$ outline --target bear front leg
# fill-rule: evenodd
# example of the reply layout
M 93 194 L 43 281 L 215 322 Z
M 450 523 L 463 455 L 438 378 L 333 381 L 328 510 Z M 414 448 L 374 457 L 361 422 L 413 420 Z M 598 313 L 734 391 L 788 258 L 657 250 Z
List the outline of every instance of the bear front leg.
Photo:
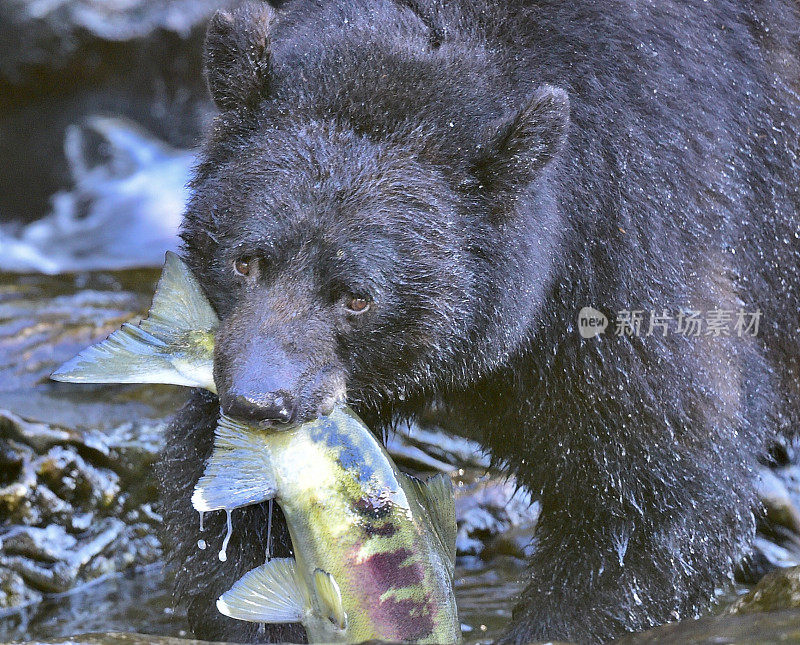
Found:
M 627 631 L 638 631 L 667 622 L 693 617 L 708 609 L 712 597 L 746 553 L 754 534 L 755 493 L 750 475 L 757 451 L 748 456 L 736 442 L 737 432 L 720 433 L 702 425 L 682 437 L 668 429 L 640 427 L 624 436 L 589 427 L 579 441 L 573 436 L 560 442 L 550 434 L 550 439 L 562 452 L 560 464 L 552 463 L 542 491 L 542 508 L 533 557 L 529 564 L 526 586 L 516 607 L 511 626 L 501 642 L 516 643 L 553 639 L 582 643 L 608 641 Z
M 233 533 L 227 548 L 227 560 L 223 563 L 218 557 L 226 532 L 226 514 L 220 511 L 205 513 L 204 532 L 200 532 L 200 517 L 191 504 L 191 495 L 212 451 L 214 432 L 219 415 L 217 397 L 200 390 L 193 392 L 188 403 L 181 409 L 167 428 L 165 445 L 159 465 L 162 509 L 164 520 L 162 537 L 168 561 L 174 571 L 175 599 L 187 607 L 189 626 L 195 636 L 207 640 L 243 642 L 305 642 L 304 629 L 299 625 L 270 625 L 263 629 L 252 623 L 235 620 L 220 614 L 216 607 L 216 599 L 248 571 L 264 563 L 268 520 L 268 504 L 233 510 L 232 517 Z M 274 513 L 272 524 L 272 556 L 284 557 L 290 554 L 291 544 L 283 517 L 277 505 L 273 505 Z

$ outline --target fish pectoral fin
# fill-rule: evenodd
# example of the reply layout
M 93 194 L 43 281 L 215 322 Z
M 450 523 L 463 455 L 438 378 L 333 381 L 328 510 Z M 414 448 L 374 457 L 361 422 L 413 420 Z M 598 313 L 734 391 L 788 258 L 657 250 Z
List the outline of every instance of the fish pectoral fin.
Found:
M 265 444 L 258 431 L 237 422 L 223 415 L 216 429 L 214 447 L 203 475 L 198 482 L 191 499 L 194 509 L 202 512 L 221 509 L 228 510 L 262 502 L 275 497 L 276 485 Z
M 320 569 L 315 569 L 313 577 L 315 591 L 321 608 L 328 618 L 340 629 L 345 629 L 347 620 L 346 615 L 343 608 L 340 588 L 331 574 Z
M 302 590 L 302 583 L 299 578 L 294 558 L 276 558 L 248 572 L 217 600 L 217 609 L 224 615 L 241 620 L 266 623 L 284 623 L 301 622 L 306 608 L 306 596 Z
M 58 368 L 51 376 L 53 380 L 78 383 L 161 383 L 205 388 L 214 391 L 212 350 L 208 349 L 207 359 L 199 361 L 200 365 L 192 377 L 177 369 L 172 362 L 171 357 L 185 351 L 185 336 L 187 332 L 212 332 L 218 325 L 217 317 L 190 271 L 174 253 L 169 253 L 148 316 L 136 326 L 126 323 L 106 339 L 84 350 Z
M 142 328 L 159 337 L 170 337 L 187 332 L 215 331 L 220 323 L 217 316 L 194 275 L 177 254 L 167 251 L 165 262 L 147 318 L 141 324 Z
M 450 574 L 453 575 L 456 552 L 456 540 L 457 526 L 455 516 L 454 491 L 451 479 L 446 474 L 438 474 L 424 482 L 410 475 L 404 475 L 410 483 L 417 496 L 419 501 L 428 512 L 428 517 L 432 528 L 436 534 L 444 553 L 446 560 L 450 565 Z

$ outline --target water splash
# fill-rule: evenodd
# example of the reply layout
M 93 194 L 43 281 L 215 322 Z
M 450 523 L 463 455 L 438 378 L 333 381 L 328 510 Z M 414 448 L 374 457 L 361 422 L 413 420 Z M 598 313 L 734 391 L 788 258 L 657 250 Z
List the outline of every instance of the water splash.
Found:
M 199 528 L 200 532 L 204 532 L 205 529 L 204 524 L 204 519 L 205 511 L 199 511 L 200 522 L 199 523 Z
M 74 189 L 53 195 L 51 212 L 46 216 L 21 228 L 4 224 L 0 225 L 0 266 L 3 270 L 55 274 L 67 272 L 161 266 L 165 250 L 178 250 L 177 232 L 188 195 L 187 183 L 195 157 L 193 152 L 171 148 L 132 122 L 121 119 L 92 116 L 81 126 L 69 126 L 65 139 L 65 152 L 74 181 Z
M 218 557 L 221 562 L 227 561 L 227 549 L 232 533 L 232 512 L 230 509 L 226 509 L 227 532 L 223 542 L 221 550 L 219 552 Z

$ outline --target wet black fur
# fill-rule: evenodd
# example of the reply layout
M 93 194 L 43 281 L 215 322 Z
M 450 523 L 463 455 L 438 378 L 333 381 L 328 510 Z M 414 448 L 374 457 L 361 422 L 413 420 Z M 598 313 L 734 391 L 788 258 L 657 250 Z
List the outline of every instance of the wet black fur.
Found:
M 797 427 L 800 365 L 800 219 L 799 20 L 796 0 L 528 1 L 322 0 L 289 2 L 275 15 L 264 4 L 215 19 L 209 37 L 209 83 L 222 112 L 203 149 L 184 226 L 185 254 L 223 318 L 217 375 L 221 393 L 257 390 L 260 378 L 292 396 L 296 418 L 312 416 L 324 400 L 343 394 L 378 430 L 398 415 L 412 417 L 435 402 L 453 428 L 479 438 L 496 459 L 543 500 L 538 542 L 506 640 L 597 640 L 700 613 L 749 548 L 754 530 L 753 468 L 769 437 Z M 225 619 L 213 607 L 219 593 L 263 558 L 264 509 L 237 511 L 229 563 L 215 561 L 224 518 L 209 518 L 209 550 L 197 551 L 197 522 L 188 498 L 208 456 L 217 404 L 199 393 L 172 424 L 162 470 L 167 532 L 172 540 L 178 595 L 189 603 L 192 626 L 205 639 L 255 640 L 255 627 Z M 589 304 L 609 313 L 626 309 L 760 309 L 763 315 L 759 338 L 579 338 L 576 314 Z M 260 257 L 257 269 L 245 280 L 231 270 L 236 257 Z M 354 317 L 343 309 L 352 294 L 372 299 L 371 311 Z M 269 638 L 297 637 L 297 630 L 274 630 Z

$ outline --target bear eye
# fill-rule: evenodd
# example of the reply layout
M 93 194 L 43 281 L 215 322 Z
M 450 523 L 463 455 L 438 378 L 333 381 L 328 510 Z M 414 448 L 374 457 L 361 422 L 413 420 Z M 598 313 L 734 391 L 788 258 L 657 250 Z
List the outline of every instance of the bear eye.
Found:
M 347 301 L 346 306 L 348 313 L 355 314 L 362 314 L 369 310 L 370 304 L 369 300 L 360 296 L 351 296 Z
M 234 271 L 239 275 L 245 277 L 251 276 L 255 273 L 257 266 L 257 259 L 251 256 L 241 256 L 234 261 Z

